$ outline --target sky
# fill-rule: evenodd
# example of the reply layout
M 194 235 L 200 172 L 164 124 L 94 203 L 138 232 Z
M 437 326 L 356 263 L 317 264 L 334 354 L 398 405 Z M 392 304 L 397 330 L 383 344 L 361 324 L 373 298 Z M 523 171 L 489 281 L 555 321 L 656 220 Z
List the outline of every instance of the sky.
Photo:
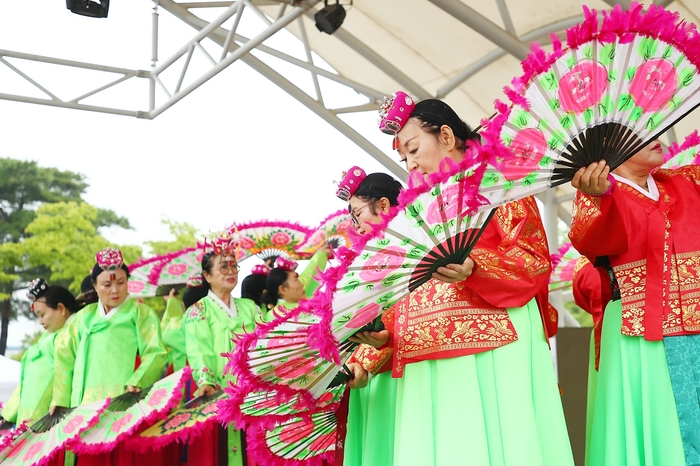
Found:
M 0 100 L 1 135 L 0 156 L 37 161 L 41 165 L 82 173 L 90 185 L 83 199 L 96 207 L 113 210 L 130 221 L 132 230 L 114 228 L 103 232 L 114 243 L 142 245 L 144 241 L 171 239 L 162 219 L 191 223 L 204 233 L 222 228 L 234 222 L 273 219 L 292 221 L 314 227 L 330 213 L 346 206 L 333 195 L 342 170 L 358 164 L 368 172 L 388 170 L 318 116 L 242 62 L 237 62 L 153 120 L 149 120 Z M 146 0 L 120 0 L 112 2 L 108 19 L 85 18 L 68 12 L 62 0 L 37 0 L 28 7 L 26 2 L 4 2 L 0 9 L 0 49 L 134 69 L 150 68 L 152 3 Z M 106 80 L 94 71 L 80 76 L 68 69 L 6 59 L 61 98 L 75 97 L 86 91 L 86 85 Z M 197 32 L 160 8 L 159 59 L 164 60 Z M 147 87 L 135 84 L 91 100 L 100 105 L 148 109 Z M 391 139 L 377 130 L 377 112 L 351 114 L 346 121 L 390 156 Z M 366 102 L 350 89 L 322 80 L 325 101 L 340 106 Z M 30 92 L 32 96 L 41 96 L 6 67 L 0 64 L 0 93 Z M 275 59 L 264 60 L 313 96 L 313 88 L 309 73 L 300 71 Z M 303 48 L 297 39 L 284 31 L 265 42 L 303 59 Z M 11 324 L 8 345 L 18 345 L 25 333 L 38 330 L 38 324 L 20 321 Z M 238 31 L 251 38 L 263 24 L 255 16 L 245 13 Z M 185 81 L 194 80 L 205 67 L 205 59 L 198 55 Z M 218 48 L 202 43 L 217 58 Z M 244 263 L 241 278 L 255 262 Z M 163 79 L 177 79 L 172 72 Z M 33 9 L 28 22 L 27 8 Z

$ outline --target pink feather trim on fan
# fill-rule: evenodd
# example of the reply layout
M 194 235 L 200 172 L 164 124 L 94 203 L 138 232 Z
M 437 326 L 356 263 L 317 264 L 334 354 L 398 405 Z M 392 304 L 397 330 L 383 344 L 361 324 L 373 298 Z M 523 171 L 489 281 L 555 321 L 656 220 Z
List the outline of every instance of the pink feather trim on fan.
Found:
M 669 160 L 681 152 L 690 148 L 694 146 L 700 145 L 700 135 L 698 134 L 698 130 L 695 130 L 685 138 L 684 142 L 680 145 L 674 143 L 669 146 L 668 151 L 664 156 L 664 160 L 665 162 Z
M 335 451 L 327 451 L 315 457 L 304 460 L 285 459 L 273 454 L 268 448 L 266 440 L 266 429 L 261 426 L 249 430 L 246 437 L 248 450 L 259 464 L 269 466 L 324 466 L 324 464 L 333 464 L 335 460 Z
M 121 433 L 111 442 L 100 444 L 85 445 L 80 443 L 80 439 L 77 439 L 69 445 L 69 448 L 80 454 L 96 455 L 114 450 L 121 442 L 132 437 L 142 425 L 154 423 L 167 416 L 180 402 L 184 394 L 184 387 L 191 374 L 191 368 L 185 365 L 181 377 L 173 391 L 175 395 L 161 409 L 152 411 L 149 415 L 143 418 L 137 422 L 127 430 Z

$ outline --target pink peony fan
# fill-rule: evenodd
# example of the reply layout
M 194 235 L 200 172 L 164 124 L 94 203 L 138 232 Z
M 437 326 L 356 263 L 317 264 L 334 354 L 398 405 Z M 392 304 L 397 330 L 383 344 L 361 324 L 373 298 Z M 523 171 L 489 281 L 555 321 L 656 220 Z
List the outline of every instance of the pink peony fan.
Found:
M 686 137 L 685 141 L 680 146 L 674 143 L 669 147 L 668 152 L 664 154 L 664 158 L 665 162 L 662 168 L 667 168 L 671 169 L 693 164 L 696 165 L 700 163 L 700 137 L 697 130 Z
M 127 440 L 129 447 L 141 453 L 151 450 L 159 450 L 166 446 L 175 442 L 187 443 L 198 436 L 213 422 L 219 421 L 219 402 L 228 396 L 222 391 L 218 391 L 210 396 L 202 396 L 194 398 L 183 406 L 173 410 L 163 419 L 146 429 L 142 433 Z
M 313 231 L 308 228 L 295 223 L 279 221 L 259 221 L 250 223 L 237 225 L 238 238 L 241 249 L 250 254 L 257 256 L 264 261 L 275 256 L 281 256 L 293 259 L 303 259 L 311 257 L 311 254 L 297 254 L 296 249 Z
M 305 241 L 296 248 L 297 253 L 301 255 L 313 255 L 324 243 L 330 243 L 334 250 L 342 246 L 350 246 L 352 242 L 354 227 L 349 213 L 345 210 L 339 210 L 322 221 L 318 228 L 311 234 L 307 237 Z
M 269 426 L 298 417 L 303 417 L 307 418 L 316 412 L 336 408 L 340 402 L 346 389 L 344 379 L 337 379 L 336 383 L 331 385 L 317 400 L 316 406 L 311 410 L 299 397 L 292 398 L 287 401 L 281 402 L 277 396 L 277 392 L 257 391 L 246 395 L 240 406 L 240 417 L 235 422 L 237 428 L 247 428 L 253 425 L 260 425 Z
M 354 246 L 352 252 L 344 256 L 340 266 L 324 275 L 326 280 L 325 295 L 309 302 L 324 318 L 324 323 L 337 341 L 344 342 L 357 331 L 394 305 L 397 301 L 430 279 L 437 268 L 449 264 L 463 264 L 494 212 L 477 192 L 485 166 L 482 160 L 483 152 L 479 143 L 471 143 L 462 162 L 457 165 L 448 158 L 442 162 L 441 171 L 431 176 L 428 182 L 413 175 L 409 181 L 409 189 L 399 197 L 400 204 L 390 212 L 383 223 Z M 324 357 L 332 357 L 324 351 Z
M 604 12 L 601 24 L 597 12 L 584 6 L 585 21 L 568 30 L 566 47 L 553 35 L 554 51 L 549 55 L 534 44 L 533 51 L 522 64 L 525 74 L 513 80 L 514 89 L 506 89 L 511 105 L 496 102 L 497 114 L 482 133 L 494 164 L 484 176 L 481 192 L 494 205 L 521 198 L 570 181 L 578 169 L 603 159 L 614 169 L 700 105 L 700 78 L 697 67 L 700 62 L 700 37 L 693 25 L 680 20 L 678 13 L 669 12 L 656 5 L 650 5 L 645 12 L 637 2 L 633 2 L 626 12 L 618 5 L 610 12 Z
M 164 417 L 179 403 L 183 395 L 183 388 L 191 373 L 190 367 L 185 368 L 170 375 L 156 382 L 152 387 L 145 389 L 138 393 L 127 393 L 113 399 L 98 423 L 81 434 L 80 439 L 70 445 L 71 449 L 79 454 L 98 454 L 110 451 L 123 440 L 132 436 L 140 427 Z
M 340 265 L 320 274 L 324 283 L 310 300 L 300 302 L 299 307 L 265 326 L 257 328 L 254 334 L 243 336 L 233 353 L 230 364 L 238 377 L 239 387 L 231 391 L 233 408 L 246 394 L 258 390 L 276 391 L 283 400 L 297 395 L 311 407 L 333 381 L 357 345 L 347 339 L 374 320 L 412 290 L 429 280 L 433 271 L 442 265 L 464 262 L 492 214 L 492 210 L 479 212 L 485 202 L 477 193 L 484 165 L 477 162 L 482 152 L 476 143 L 469 148 L 464 160 L 458 165 L 448 159 L 443 163 L 441 172 L 431 175 L 429 182 L 415 176 L 411 180 L 409 189 L 401 195 L 399 206 L 393 208 L 382 224 L 375 227 L 375 231 L 360 238 L 352 250 L 342 247 L 338 252 Z
M 59 407 L 54 415 L 47 415 L 13 440 L 12 444 L 0 452 L 0 463 L 4 466 L 25 466 L 46 464 L 61 450 L 65 450 L 68 444 L 78 439 L 81 433 L 95 424 L 111 401 L 107 399 L 83 405 L 72 409 Z
M 335 412 L 331 409 L 313 414 L 309 418 L 303 417 L 291 418 L 270 429 L 258 425 L 247 431 L 247 441 L 248 449 L 258 463 L 270 466 L 320 466 L 334 463 L 337 440 L 338 423 Z
M 274 393 L 275 398 L 281 403 L 290 401 L 298 402 L 299 406 L 312 411 L 321 401 L 328 387 L 344 382 L 342 375 L 345 371 L 342 364 L 349 359 L 357 345 L 351 342 L 343 343 L 338 350 L 337 363 L 324 359 L 318 349 L 310 348 L 306 341 L 310 339 L 309 330 L 318 327 L 320 317 L 300 311 L 305 308 L 304 301 L 285 316 L 280 316 L 271 322 L 257 327 L 254 333 L 241 336 L 233 352 L 229 355 L 230 361 L 225 370 L 233 372 L 237 377 L 236 384 L 225 389 L 231 398 L 223 403 L 225 407 L 222 416 L 228 422 L 247 423 L 250 419 L 250 412 L 243 412 L 241 406 L 245 404 L 246 397 L 257 392 Z
M 156 267 L 162 259 L 161 255 L 150 258 L 141 260 L 129 266 L 130 275 L 128 281 L 128 289 L 130 296 L 139 298 L 152 297 L 157 295 L 158 286 L 150 283 L 149 280 L 149 276 L 154 267 Z

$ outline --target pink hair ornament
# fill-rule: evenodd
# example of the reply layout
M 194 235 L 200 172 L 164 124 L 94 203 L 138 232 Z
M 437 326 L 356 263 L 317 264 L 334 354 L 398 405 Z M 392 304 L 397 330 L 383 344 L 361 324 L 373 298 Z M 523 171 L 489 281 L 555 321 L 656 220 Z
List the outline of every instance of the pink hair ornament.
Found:
M 281 256 L 276 259 L 275 267 L 281 269 L 288 271 L 295 271 L 298 266 L 298 264 L 296 261 L 287 259 Z
M 270 269 L 271 268 L 264 264 L 257 264 L 252 268 L 251 273 L 251 274 L 256 275 L 260 275 L 267 276 L 269 273 Z
M 225 231 L 212 234 L 213 239 L 209 241 L 209 245 L 214 253 L 217 255 L 237 257 L 237 253 L 240 247 L 240 243 L 238 239 L 237 229 L 235 227 Z
M 389 98 L 385 97 L 379 111 L 379 127 L 382 132 L 394 136 L 393 147 L 394 151 L 398 146 L 398 139 L 397 134 L 404 126 L 408 121 L 416 106 L 415 100 L 403 91 L 397 91 Z
M 116 271 L 124 264 L 123 256 L 120 250 L 109 247 L 104 249 L 96 254 L 96 260 L 99 267 L 103 270 L 110 273 L 110 281 L 115 280 L 116 276 Z
M 340 183 L 336 191 L 336 196 L 347 203 L 367 175 L 364 170 L 356 166 L 352 166 L 347 172 L 343 172 L 343 179 Z

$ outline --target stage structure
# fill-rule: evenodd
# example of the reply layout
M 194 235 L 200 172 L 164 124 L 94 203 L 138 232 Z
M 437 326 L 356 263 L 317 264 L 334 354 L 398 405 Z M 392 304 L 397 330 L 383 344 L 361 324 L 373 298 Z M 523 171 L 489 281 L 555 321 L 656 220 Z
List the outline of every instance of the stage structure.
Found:
M 551 33 L 559 34 L 583 19 L 580 0 L 345 0 L 339 2 L 345 12 L 341 26 L 330 35 L 317 30 L 315 15 L 325 7 L 335 5 L 337 0 L 254 0 L 177 2 L 172 0 L 153 0 L 151 45 L 151 65 L 142 69 L 129 69 L 0 49 L 0 67 L 7 67 L 40 92 L 40 96 L 6 92 L 0 82 L 0 99 L 148 119 L 155 118 L 239 59 L 310 109 L 376 159 L 399 178 L 406 179 L 406 170 L 344 120 L 343 116 L 359 112 L 376 112 L 383 97 L 400 88 L 420 99 L 433 97 L 447 100 L 471 125 L 493 112 L 492 100 L 503 95 L 501 90 L 511 77 L 519 74 L 519 62 L 527 55 L 531 40 L 547 46 Z M 52 75 L 35 76 L 22 70 L 27 61 L 92 73 L 99 72 L 111 76 L 107 83 L 85 89 L 69 99 L 60 99 L 52 89 Z M 552 251 L 557 250 L 560 221 L 570 225 L 573 190 L 569 187 L 560 187 L 539 196 L 544 205 L 544 220 Z M 121 108 L 92 103 L 91 98 L 135 80 L 148 83 L 139 108 Z M 159 16 L 166 13 L 194 29 L 194 36 L 182 37 L 182 45 L 175 53 L 163 58 L 159 56 Z M 325 103 L 324 89 L 329 83 L 342 86 L 360 95 L 362 103 L 349 107 L 334 107 Z M 303 56 L 296 56 L 267 44 L 268 39 L 282 31 L 290 32 L 303 46 Z M 685 0 L 657 0 L 657 4 L 679 11 L 688 20 L 700 23 L 700 2 Z M 280 61 L 304 71 L 312 86 L 301 86 L 287 78 L 273 66 Z M 577 322 L 564 310 L 562 292 L 555 292 L 550 299 L 561 312 L 563 326 L 576 326 Z M 609 9 L 616 3 L 628 5 L 630 0 L 590 0 L 585 2 L 590 8 Z M 239 26 L 252 18 L 260 25 L 255 34 L 242 35 Z M 210 63 L 208 69 L 194 71 L 190 65 L 196 55 Z M 678 129 L 684 136 L 694 129 L 690 117 L 680 123 Z M 676 141 L 676 131 L 667 134 L 667 142 Z M 119 0 L 114 0 L 112 10 L 118 8 Z

